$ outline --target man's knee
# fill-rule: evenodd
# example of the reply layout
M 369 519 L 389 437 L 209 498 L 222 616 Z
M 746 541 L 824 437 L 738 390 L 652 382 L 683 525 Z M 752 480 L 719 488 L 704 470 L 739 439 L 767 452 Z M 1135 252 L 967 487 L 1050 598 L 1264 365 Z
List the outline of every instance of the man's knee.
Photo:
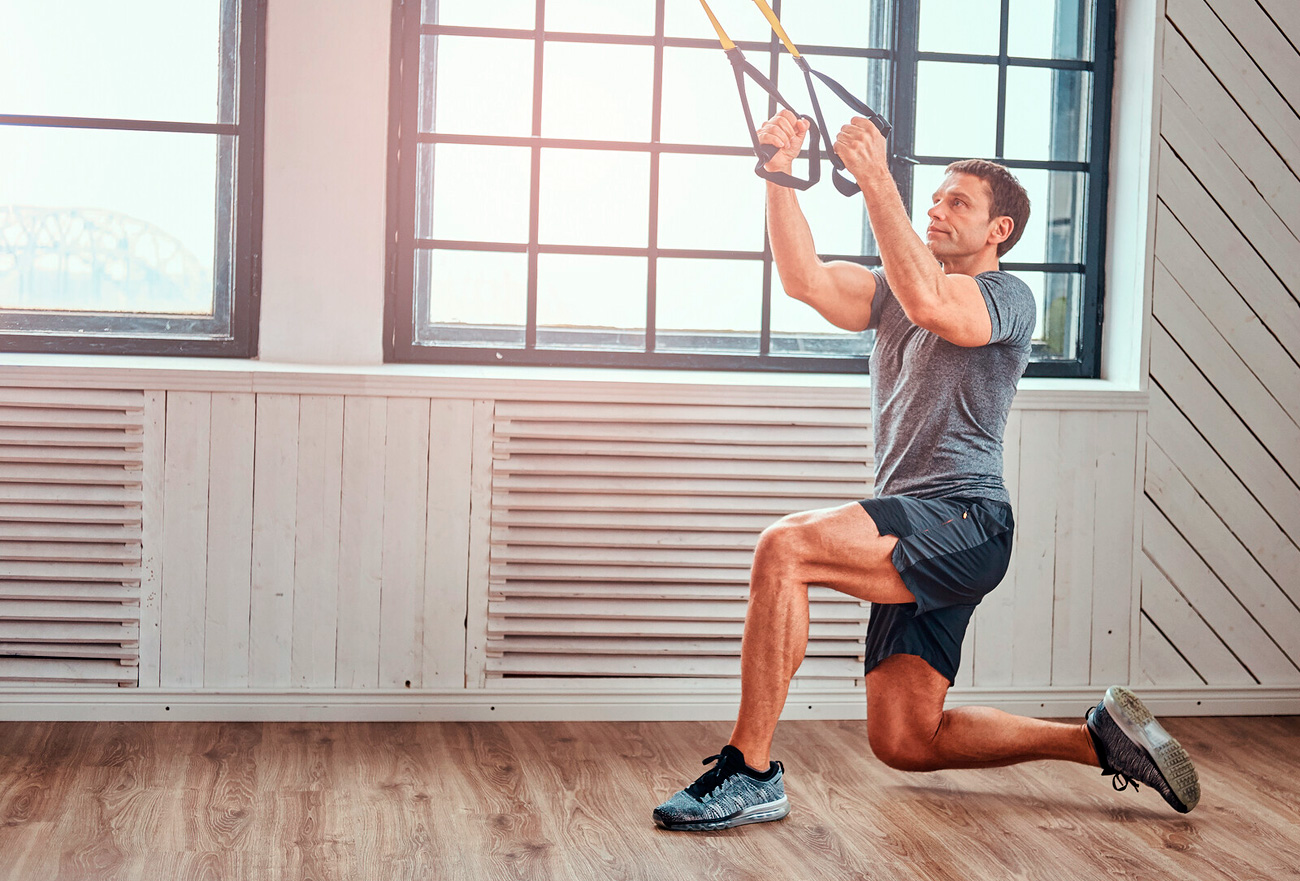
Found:
M 937 770 L 943 766 L 935 749 L 932 738 L 915 733 L 907 734 L 897 731 L 883 732 L 869 726 L 868 737 L 871 748 L 878 759 L 888 767 L 898 770 L 914 772 Z
M 755 551 L 755 565 L 791 567 L 798 567 L 806 560 L 811 543 L 810 530 L 815 528 L 804 514 L 789 514 L 765 529 L 760 535 Z

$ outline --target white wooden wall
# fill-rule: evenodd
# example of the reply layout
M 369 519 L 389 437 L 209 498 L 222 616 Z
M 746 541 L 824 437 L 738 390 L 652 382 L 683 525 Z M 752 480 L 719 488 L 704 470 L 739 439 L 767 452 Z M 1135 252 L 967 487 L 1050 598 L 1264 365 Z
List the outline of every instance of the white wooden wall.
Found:
M 1168 0 L 1160 91 L 1155 268 L 1151 332 L 1150 397 L 1142 519 L 1138 681 L 1160 685 L 1295 685 L 1300 682 L 1300 245 L 1300 61 L 1294 43 L 1300 32 L 1300 5 L 1289 0 Z

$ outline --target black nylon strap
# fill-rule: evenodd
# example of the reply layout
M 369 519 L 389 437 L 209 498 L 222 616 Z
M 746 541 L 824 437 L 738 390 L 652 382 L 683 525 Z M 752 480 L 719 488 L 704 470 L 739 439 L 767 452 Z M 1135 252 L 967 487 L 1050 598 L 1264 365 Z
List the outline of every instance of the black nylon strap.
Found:
M 888 137 L 892 128 L 886 120 L 835 80 L 811 67 L 802 55 L 794 59 L 796 64 L 803 72 L 815 115 L 825 141 L 827 155 L 833 167 L 832 179 L 837 191 L 846 196 L 855 196 L 861 193 L 856 181 L 845 173 L 845 167 L 834 149 L 834 143 L 824 119 L 812 77 L 816 77 L 828 87 L 839 98 L 852 109 L 871 121 L 884 136 Z
M 820 178 L 820 166 L 821 154 L 819 136 L 820 114 L 817 121 L 805 114 L 799 114 L 781 94 L 767 76 L 745 60 L 739 49 L 724 50 L 733 67 L 748 130 L 755 154 L 759 158 L 754 170 L 757 175 L 778 185 L 803 191 L 817 183 Z M 789 110 L 809 124 L 809 170 L 807 179 L 798 178 L 788 173 L 768 171 L 764 167 L 779 150 L 774 146 L 760 143 L 748 99 L 745 83 L 746 76 L 752 79 L 781 106 Z

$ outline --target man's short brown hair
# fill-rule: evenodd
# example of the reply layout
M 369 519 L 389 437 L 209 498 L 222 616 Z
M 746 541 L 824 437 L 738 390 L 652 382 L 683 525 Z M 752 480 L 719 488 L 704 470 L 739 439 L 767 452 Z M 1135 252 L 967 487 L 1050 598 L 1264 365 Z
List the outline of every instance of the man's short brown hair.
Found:
M 967 159 L 950 164 L 945 170 L 946 174 L 960 173 L 976 176 L 987 184 L 991 192 L 990 219 L 1003 216 L 1009 216 L 1013 222 L 1013 228 L 1010 236 L 998 245 L 997 254 L 999 258 L 1012 248 L 1024 231 L 1030 212 L 1030 203 L 1027 193 L 1016 177 L 1006 167 L 990 161 L 978 159 Z

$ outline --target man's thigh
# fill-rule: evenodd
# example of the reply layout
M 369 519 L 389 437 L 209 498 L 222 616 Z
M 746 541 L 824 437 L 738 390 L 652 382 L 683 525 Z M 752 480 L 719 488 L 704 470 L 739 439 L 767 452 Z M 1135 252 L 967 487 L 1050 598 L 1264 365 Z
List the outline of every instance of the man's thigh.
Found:
M 787 548 L 799 558 L 801 580 L 809 584 L 819 584 L 867 601 L 882 603 L 911 603 L 914 598 L 903 582 L 892 560 L 892 553 L 899 540 L 895 535 L 881 535 L 876 523 L 858 502 L 798 513 L 783 518 L 765 534 L 765 538 Z
M 885 659 L 866 675 L 868 735 L 872 743 L 928 742 L 938 729 L 942 718 L 946 694 L 950 686 L 947 678 L 918 655 L 896 654 Z

